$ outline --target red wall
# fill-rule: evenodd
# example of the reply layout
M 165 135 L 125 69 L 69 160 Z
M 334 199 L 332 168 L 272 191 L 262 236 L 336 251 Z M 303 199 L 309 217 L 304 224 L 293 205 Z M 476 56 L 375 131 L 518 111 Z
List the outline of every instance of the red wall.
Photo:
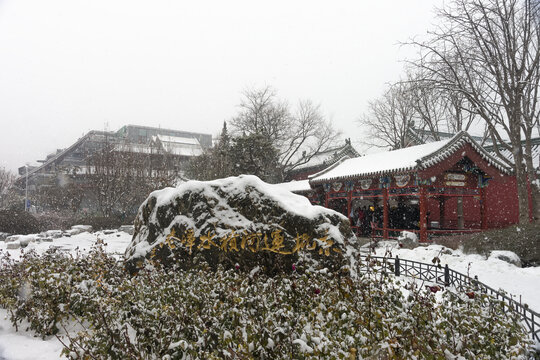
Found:
M 488 228 L 499 228 L 518 223 L 519 219 L 519 214 L 516 179 L 514 176 L 504 176 L 490 181 L 486 189 L 487 214 Z
M 476 197 L 463 197 L 464 229 L 479 229 L 481 226 L 481 208 L 480 199 Z M 457 197 L 445 197 L 444 226 L 446 228 L 458 228 L 457 203 Z M 429 221 L 440 221 L 439 200 L 435 198 L 429 198 L 428 201 Z
M 426 179 L 432 176 L 437 176 L 437 181 L 440 181 L 440 175 L 445 171 L 451 171 L 455 168 L 456 164 L 461 158 L 466 157 L 470 159 L 473 163 L 493 178 L 489 181 L 489 185 L 483 189 L 486 193 L 487 228 L 499 228 L 518 223 L 519 217 L 516 180 L 514 176 L 508 175 L 504 175 L 497 169 L 485 161 L 469 144 L 466 144 L 439 164 L 421 171 L 421 177 Z M 480 220 L 480 203 L 478 198 L 464 198 L 464 214 L 466 220 L 471 217 L 474 224 Z M 446 213 L 446 219 L 453 221 L 452 217 L 457 205 L 454 199 L 451 203 L 452 210 L 447 209 Z M 467 186 L 475 187 L 472 183 L 476 180 L 471 176 L 468 181 Z M 433 214 L 430 203 L 428 201 L 428 210 Z M 467 221 L 465 221 L 465 227 L 471 227 Z M 454 220 L 457 222 L 457 215 Z

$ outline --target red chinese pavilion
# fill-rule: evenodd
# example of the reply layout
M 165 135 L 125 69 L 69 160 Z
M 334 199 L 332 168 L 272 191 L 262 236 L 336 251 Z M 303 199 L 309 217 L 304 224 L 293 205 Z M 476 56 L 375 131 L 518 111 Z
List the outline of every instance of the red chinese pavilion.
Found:
M 418 234 L 421 242 L 426 242 L 431 235 L 474 232 L 486 229 L 504 227 L 518 222 L 518 208 L 516 179 L 510 168 L 486 151 L 465 132 L 461 132 L 450 139 L 382 153 L 347 159 L 311 176 L 309 181 L 312 191 L 308 196 L 311 200 L 341 212 L 349 218 L 353 227 L 360 233 L 374 232 L 377 236 L 385 238 L 395 237 L 402 231 L 407 230 Z

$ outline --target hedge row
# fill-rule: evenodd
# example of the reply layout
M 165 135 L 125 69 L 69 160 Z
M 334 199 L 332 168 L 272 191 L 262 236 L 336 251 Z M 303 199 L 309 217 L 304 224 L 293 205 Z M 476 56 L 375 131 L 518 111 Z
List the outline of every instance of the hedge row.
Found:
M 484 295 L 468 296 L 437 288 L 424 289 L 414 283 L 402 283 L 385 274 L 374 271 L 357 279 L 324 271 L 313 273 L 295 267 L 287 273 L 269 277 L 257 269 L 211 270 L 204 262 L 189 270 L 147 267 L 132 277 L 126 275 L 122 265 L 97 246 L 88 256 L 72 256 L 50 252 L 42 256 L 30 253 L 15 262 L 5 253 L 0 260 L 0 306 L 8 309 L 12 323 L 19 328 L 23 323 L 42 336 L 57 335 L 65 345 L 64 355 L 71 359 L 97 358 L 102 359 L 300 359 L 409 358 L 450 359 L 460 355 L 470 359 L 525 358 L 529 344 L 526 333 L 517 317 L 503 310 L 501 303 Z

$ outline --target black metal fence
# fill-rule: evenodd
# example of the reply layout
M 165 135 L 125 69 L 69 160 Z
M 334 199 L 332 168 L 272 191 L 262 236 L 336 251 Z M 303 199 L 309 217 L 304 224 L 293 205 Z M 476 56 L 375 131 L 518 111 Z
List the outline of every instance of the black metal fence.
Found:
M 477 277 L 472 278 L 457 271 L 450 269 L 447 264 L 443 267 L 437 264 L 429 264 L 406 259 L 402 259 L 397 256 L 395 258 L 366 255 L 361 255 L 363 261 L 361 262 L 360 271 L 366 272 L 374 268 L 391 273 L 397 276 L 404 276 L 411 277 L 419 281 L 449 287 L 453 287 L 459 292 L 469 291 L 473 290 L 481 293 L 490 295 L 504 302 L 508 308 L 518 314 L 523 321 L 532 339 L 540 343 L 540 314 L 529 308 L 527 304 L 524 304 L 501 292 L 494 289 L 479 281 Z

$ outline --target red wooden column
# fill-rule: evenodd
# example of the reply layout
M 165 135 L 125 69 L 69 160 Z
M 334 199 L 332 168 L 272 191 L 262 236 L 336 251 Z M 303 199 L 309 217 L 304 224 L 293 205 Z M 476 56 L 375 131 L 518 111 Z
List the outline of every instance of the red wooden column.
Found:
M 350 191 L 348 191 L 347 198 L 347 216 L 349 219 L 351 226 L 353 226 L 354 222 L 354 221 L 353 217 L 350 216 L 351 212 L 352 198 L 352 190 Z
M 481 229 L 485 231 L 488 227 L 487 226 L 487 220 L 486 193 L 486 189 L 481 187 L 479 188 L 480 196 L 480 203 L 481 223 Z
M 329 191 L 325 192 L 325 207 L 328 208 L 329 200 Z
M 428 242 L 427 231 L 427 203 L 426 188 L 420 184 L 419 189 L 419 218 L 420 238 L 420 242 Z
M 383 237 L 384 239 L 388 239 L 389 234 L 388 230 L 389 224 L 389 219 L 388 198 L 388 188 L 384 187 L 386 188 L 383 188 Z
M 444 196 L 440 196 L 439 199 L 439 227 L 440 229 L 444 229 L 445 225 L 445 204 L 446 200 Z

